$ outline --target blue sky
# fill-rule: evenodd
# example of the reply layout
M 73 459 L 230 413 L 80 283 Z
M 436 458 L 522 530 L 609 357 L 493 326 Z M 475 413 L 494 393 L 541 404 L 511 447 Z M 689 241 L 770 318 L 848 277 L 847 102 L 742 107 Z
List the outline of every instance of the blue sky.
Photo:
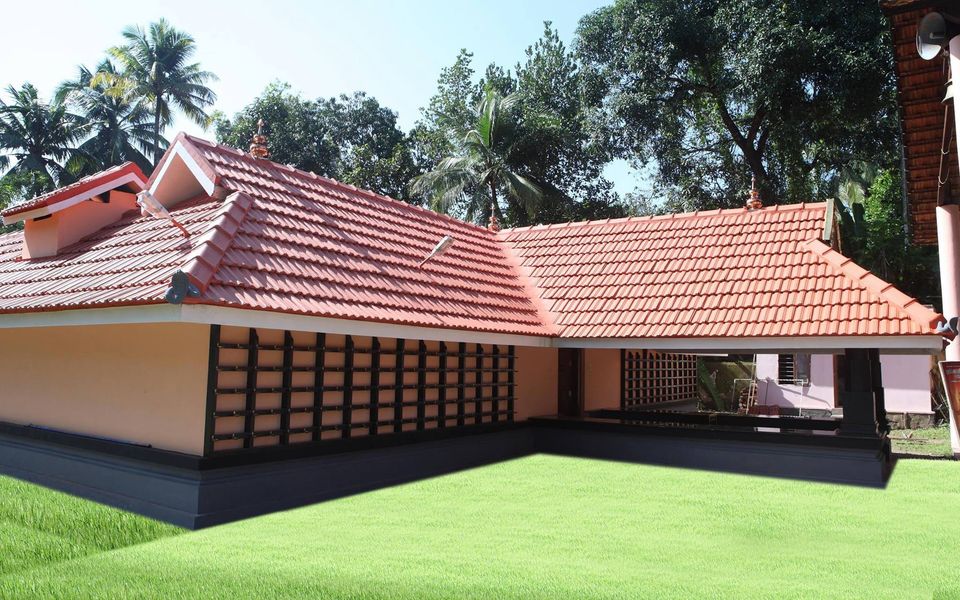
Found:
M 483 2 L 359 0 L 336 2 L 165 1 L 15 2 L 4 7 L 5 20 L 18 25 L 5 28 L 4 52 L 0 53 L 0 86 L 31 81 L 48 97 L 59 82 L 74 75 L 77 64 L 95 65 L 107 48 L 121 42 L 120 32 L 127 24 L 145 24 L 162 16 L 194 36 L 198 45 L 197 61 L 220 78 L 212 87 L 218 95 L 217 109 L 231 115 L 250 101 L 273 79 L 288 82 L 307 97 L 323 97 L 363 90 L 399 113 L 400 126 L 409 130 L 434 91 L 440 69 L 452 63 L 460 47 L 472 51 L 478 71 L 491 61 L 511 68 L 524 57 L 524 50 L 541 36 L 544 20 L 550 20 L 569 45 L 581 16 L 608 3 L 603 0 L 490 0 Z M 632 191 L 641 182 L 625 163 L 616 163 L 607 170 L 620 192 Z M 202 135 L 200 127 L 181 119 L 167 132 L 168 136 L 181 129 Z

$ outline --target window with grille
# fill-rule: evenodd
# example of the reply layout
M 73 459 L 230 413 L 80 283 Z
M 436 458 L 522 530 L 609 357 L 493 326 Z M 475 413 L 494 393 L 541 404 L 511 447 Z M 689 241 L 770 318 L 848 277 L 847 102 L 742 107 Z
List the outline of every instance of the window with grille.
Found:
M 810 354 L 797 353 L 799 354 L 782 354 L 778 355 L 778 383 L 785 385 L 809 385 L 810 381 Z

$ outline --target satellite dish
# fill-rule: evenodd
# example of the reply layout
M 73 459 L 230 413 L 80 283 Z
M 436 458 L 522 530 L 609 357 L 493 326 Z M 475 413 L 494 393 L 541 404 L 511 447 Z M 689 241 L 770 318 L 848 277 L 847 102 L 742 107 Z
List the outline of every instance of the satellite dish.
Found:
M 937 12 L 930 12 L 922 18 L 918 26 L 917 36 L 916 40 L 918 53 L 923 60 L 931 60 L 937 57 L 948 45 L 951 39 L 960 34 L 960 26 L 951 20 L 949 22 L 943 14 Z

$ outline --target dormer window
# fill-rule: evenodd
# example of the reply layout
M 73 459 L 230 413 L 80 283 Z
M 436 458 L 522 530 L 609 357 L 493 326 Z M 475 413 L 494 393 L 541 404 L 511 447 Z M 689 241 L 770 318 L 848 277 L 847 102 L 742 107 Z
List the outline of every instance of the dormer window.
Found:
M 28 259 L 54 256 L 63 248 L 119 219 L 123 213 L 137 208 L 135 195 L 145 188 L 147 179 L 139 168 L 133 163 L 125 163 L 121 165 L 82 179 L 75 183 L 6 210 L 2 213 L 4 225 L 24 222 L 24 237 L 22 257 Z

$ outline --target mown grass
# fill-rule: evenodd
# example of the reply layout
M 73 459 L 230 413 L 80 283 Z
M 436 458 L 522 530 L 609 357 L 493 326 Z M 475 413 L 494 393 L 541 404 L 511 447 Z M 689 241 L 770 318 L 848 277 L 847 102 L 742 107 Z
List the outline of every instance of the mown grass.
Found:
M 900 461 L 887 490 L 870 489 L 539 455 L 487 467 L 96 554 L 28 570 L 9 569 L 0 578 L 0 598 L 742 598 L 958 598 L 960 575 L 952 559 L 960 550 L 960 522 L 951 515 L 960 502 L 960 463 L 949 461 Z M 52 529 L 43 517 L 16 523 L 27 530 L 37 525 L 38 540 Z M 52 505 L 56 521 L 65 514 Z M 19 493 L 7 484 L 3 494 Z
M 953 453 L 950 443 L 948 424 L 935 427 L 918 429 L 892 430 L 889 434 L 893 451 L 898 454 L 909 455 L 939 457 L 952 457 Z
M 33 568 L 57 563 L 182 533 L 182 529 L 55 491 L 6 477 L 0 477 L 0 576 L 28 571 Z

